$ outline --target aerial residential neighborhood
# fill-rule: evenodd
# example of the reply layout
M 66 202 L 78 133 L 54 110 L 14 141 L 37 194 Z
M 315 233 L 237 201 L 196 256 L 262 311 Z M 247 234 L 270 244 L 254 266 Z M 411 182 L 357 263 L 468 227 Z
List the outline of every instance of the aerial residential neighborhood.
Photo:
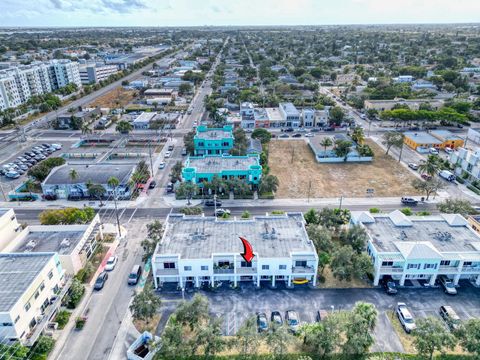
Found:
M 433 359 L 466 360 L 480 357 L 480 43 L 479 4 L 473 0 L 455 2 L 423 0 L 412 2 L 344 1 L 179 1 L 127 0 L 118 1 L 21 0 L 1 2 L 0 63 L 0 360 L 302 359 Z

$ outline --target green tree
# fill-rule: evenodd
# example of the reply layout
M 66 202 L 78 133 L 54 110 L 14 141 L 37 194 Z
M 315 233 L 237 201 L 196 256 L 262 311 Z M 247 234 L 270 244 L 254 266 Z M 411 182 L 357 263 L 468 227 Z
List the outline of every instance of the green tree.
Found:
M 85 290 L 85 288 L 83 284 L 82 284 L 80 280 L 74 277 L 71 284 L 67 297 L 66 296 L 67 302 L 67 307 L 71 309 L 74 309 L 79 303 L 84 294 Z
M 304 218 L 306 222 L 307 225 L 314 224 L 318 224 L 319 220 L 318 213 L 316 209 L 311 208 L 306 212 L 304 214 Z
M 375 340 L 372 334 L 376 323 L 378 314 L 373 304 L 357 302 L 354 308 L 349 314 L 346 326 L 345 335 L 346 340 L 343 346 L 343 353 L 350 356 L 354 355 L 358 356 L 362 356 L 368 353 L 369 349 L 373 344 Z
M 465 217 L 469 216 L 467 215 L 477 214 L 477 211 L 473 208 L 471 204 L 468 200 L 456 199 L 446 199 L 446 200 L 437 204 L 437 208 L 440 212 L 444 213 L 455 214 L 460 214 Z
M 383 134 L 383 139 L 382 144 L 386 146 L 387 149 L 386 154 L 387 156 L 392 146 L 397 148 L 401 148 L 403 145 L 404 139 L 404 135 L 401 133 L 393 131 L 388 131 Z
M 414 338 L 413 343 L 419 355 L 425 358 L 432 359 L 435 351 L 439 351 L 443 354 L 446 349 L 453 349 L 456 344 L 456 340 L 453 334 L 449 332 L 441 321 L 434 317 L 430 316 L 426 318 L 418 319 L 416 323 L 416 328 L 413 332 L 413 336 Z
M 150 258 L 153 254 L 157 245 L 160 241 L 162 236 L 163 230 L 163 226 L 161 222 L 156 219 L 153 223 L 147 224 L 147 238 L 142 241 L 141 245 L 144 251 L 142 259 L 145 263 L 149 257 Z
M 186 358 L 191 355 L 192 350 L 191 349 L 190 342 L 185 340 L 183 333 L 184 333 L 182 324 L 176 319 L 176 314 L 174 313 L 168 320 L 167 324 L 162 335 L 162 341 L 157 345 L 161 345 L 158 348 L 158 358 L 163 359 L 182 359 Z
M 418 168 L 419 172 L 423 174 L 425 173 L 433 177 L 435 175 L 441 170 L 443 165 L 442 165 L 440 161 L 441 159 L 436 155 L 429 155 L 427 159 L 424 163 L 420 164 Z
M 69 177 L 72 183 L 74 183 L 76 179 L 77 180 L 79 176 L 77 171 L 75 169 L 71 169 L 69 172 Z
M 314 244 L 318 252 L 329 252 L 333 249 L 332 235 L 331 231 L 321 225 L 310 224 L 307 228 L 307 233 L 310 239 Z
M 245 131 L 241 128 L 238 128 L 233 131 L 234 139 L 234 147 L 231 151 L 232 155 L 246 155 L 246 151 L 248 146 L 248 142 Z
M 340 125 L 344 119 L 345 118 L 345 114 L 341 107 L 336 106 L 332 108 L 329 113 L 330 123 L 332 123 L 336 125 Z
M 181 83 L 179 87 L 179 93 L 184 94 L 188 94 L 192 92 L 192 87 L 190 83 Z
M 351 150 L 352 144 L 350 141 L 346 140 L 339 140 L 335 142 L 335 146 L 334 151 L 336 156 L 340 158 L 344 158 L 344 161 L 347 161 L 348 155 L 349 154 Z
M 181 180 L 183 165 L 181 161 L 177 161 L 174 165 L 171 170 L 170 176 L 171 182 L 175 183 L 176 182 Z
M 241 218 L 244 219 L 249 219 L 251 216 L 250 212 L 246 210 L 242 213 Z
M 426 195 L 426 200 L 429 200 L 430 195 L 436 195 L 439 190 L 443 189 L 445 186 L 445 182 L 437 178 L 432 178 L 428 180 L 415 179 L 412 181 L 412 185 L 416 190 L 420 191 Z
M 268 143 L 271 139 L 272 135 L 271 134 L 268 130 L 262 128 L 258 128 L 252 131 L 251 138 L 254 139 L 259 139 L 262 144 L 264 144 Z
M 196 337 L 196 341 L 199 346 L 202 346 L 204 355 L 208 357 L 211 357 L 222 351 L 226 348 L 228 343 L 224 338 L 222 332 L 222 319 L 210 319 L 207 325 L 200 328 Z
M 350 281 L 354 278 L 360 278 L 372 272 L 373 266 L 369 257 L 365 253 L 360 254 L 356 253 L 351 246 L 342 246 L 335 250 L 332 255 L 330 266 L 334 277 L 342 281 Z
M 87 184 L 87 188 L 90 196 L 101 201 L 101 205 L 102 203 L 102 199 L 106 192 L 105 188 L 102 185 L 98 184 Z
M 276 192 L 278 188 L 279 184 L 279 181 L 277 177 L 273 175 L 266 175 L 261 178 L 259 189 L 260 193 L 267 193 Z
M 337 314 L 329 314 L 325 319 L 318 323 L 306 324 L 302 326 L 303 344 L 304 349 L 311 353 L 319 355 L 326 358 L 337 350 L 341 345 L 342 321 Z
M 188 154 L 192 155 L 194 152 L 194 142 L 193 140 L 196 133 L 195 130 L 191 130 L 191 131 L 186 134 L 185 134 L 183 139 L 184 141 L 184 145 L 186 149 Z
M 480 319 L 470 319 L 463 323 L 459 330 L 457 334 L 458 339 L 463 349 L 474 355 L 476 359 L 480 359 Z
M 34 345 L 31 350 L 34 354 L 33 359 L 39 359 L 44 357 L 38 357 L 38 355 L 48 355 L 53 349 L 55 344 L 55 340 L 52 337 L 48 336 L 40 336 Z M 37 355 L 37 357 L 34 356 Z
M 127 121 L 122 120 L 117 123 L 116 126 L 115 130 L 121 134 L 125 134 L 127 135 L 133 130 L 133 126 Z
M 188 205 L 190 205 L 190 201 L 194 195 L 198 192 L 199 189 L 197 185 L 191 182 L 187 181 L 188 182 L 182 182 L 178 188 L 176 190 L 176 195 L 180 197 L 185 197 L 188 201 Z
M 326 152 L 327 148 L 328 147 L 333 145 L 333 142 L 331 138 L 329 137 L 325 137 L 320 141 L 320 145 L 324 147 L 324 152 Z
M 348 228 L 341 231 L 339 235 L 339 241 L 344 245 L 349 245 L 359 254 L 366 249 L 366 245 L 368 240 L 368 236 L 364 228 L 364 227 L 357 225 L 353 225 Z
M 365 139 L 365 135 L 362 127 L 355 127 L 353 131 L 351 136 L 352 140 L 356 142 L 357 144 L 361 145 L 364 143 Z
M 287 351 L 289 345 L 294 341 L 294 337 L 289 331 L 285 325 L 279 325 L 275 323 L 271 323 L 271 330 L 265 335 L 265 340 L 271 352 L 275 358 L 279 357 L 281 358 Z
M 191 302 L 182 302 L 176 311 L 176 319 L 184 326 L 189 326 L 190 330 L 194 330 L 203 320 L 206 320 L 209 315 L 209 307 L 208 300 L 204 295 L 196 294 Z
M 157 313 L 161 305 L 161 301 L 160 297 L 156 295 L 152 288 L 151 284 L 146 284 L 143 291 L 137 292 L 133 298 L 132 302 L 129 308 L 132 313 L 133 320 L 140 320 L 144 321 L 148 324 L 149 322 Z
M 236 337 L 235 342 L 239 349 L 239 353 L 245 358 L 256 354 L 261 340 L 257 330 L 255 317 L 249 317 L 236 333 Z

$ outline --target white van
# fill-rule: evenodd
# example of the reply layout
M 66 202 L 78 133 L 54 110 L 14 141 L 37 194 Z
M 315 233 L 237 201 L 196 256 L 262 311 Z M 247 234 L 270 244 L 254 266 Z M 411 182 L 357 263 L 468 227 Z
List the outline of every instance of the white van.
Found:
M 429 149 L 429 153 L 434 155 L 438 155 L 439 153 L 437 149 L 432 147 L 432 148 Z
M 444 151 L 448 154 L 450 154 L 454 152 L 455 151 L 451 148 L 448 147 L 444 148 Z
M 451 172 L 447 170 L 442 170 L 439 174 L 439 176 L 448 181 L 454 181 L 456 179 L 455 175 Z

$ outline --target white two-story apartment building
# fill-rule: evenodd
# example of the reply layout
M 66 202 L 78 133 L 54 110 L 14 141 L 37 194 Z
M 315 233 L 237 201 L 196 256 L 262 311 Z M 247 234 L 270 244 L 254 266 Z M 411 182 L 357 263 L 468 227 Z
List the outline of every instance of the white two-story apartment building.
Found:
M 167 218 L 164 234 L 153 256 L 152 265 L 155 287 L 160 287 L 163 283 L 174 282 L 183 288 L 189 283 L 196 287 L 206 282 L 213 285 L 218 281 L 227 281 L 236 286 L 241 282 L 252 282 L 258 287 L 263 280 L 274 288 L 279 281 L 290 287 L 296 284 L 310 283 L 315 286 L 318 261 L 316 250 L 305 229 L 305 222 L 301 213 L 289 213 L 282 215 L 270 215 L 255 217 L 251 219 L 240 219 L 226 220 L 202 216 L 187 216 L 179 214 L 172 214 Z M 244 250 L 240 237 L 247 239 L 253 247 L 254 259 L 246 263 L 241 254 Z
M 422 280 L 433 286 L 439 275 L 444 275 L 453 280 L 453 284 L 457 285 L 460 279 L 467 279 L 480 286 L 480 237 L 469 225 L 466 219 L 457 214 L 444 214 L 436 216 L 408 217 L 401 212 L 397 210 L 389 214 L 383 214 L 373 215 L 367 212 L 352 212 L 352 223 L 359 224 L 365 228 L 369 237 L 367 250 L 372 260 L 374 267 L 374 285 L 378 285 L 379 281 L 385 276 L 389 276 L 398 281 L 401 287 L 408 280 Z

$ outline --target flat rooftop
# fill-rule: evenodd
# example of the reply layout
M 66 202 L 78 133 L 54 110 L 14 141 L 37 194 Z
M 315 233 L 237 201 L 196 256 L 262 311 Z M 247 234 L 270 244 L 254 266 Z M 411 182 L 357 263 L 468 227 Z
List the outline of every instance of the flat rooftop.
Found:
M 200 156 L 196 157 L 189 157 L 185 166 L 187 167 L 196 168 L 196 173 L 218 173 L 225 170 L 248 170 L 251 166 L 255 165 L 259 165 L 259 160 L 258 156 Z
M 418 144 L 442 144 L 442 141 L 436 138 L 430 134 L 425 132 L 406 132 L 405 131 L 404 136 L 414 141 Z
M 300 114 L 296 107 L 292 103 L 286 102 L 288 103 L 281 103 L 280 105 L 284 110 L 287 115 L 297 116 Z
M 47 254 L 12 254 L 0 254 L 0 312 L 8 312 L 16 303 L 28 289 L 34 280 L 54 255 L 53 253 Z
M 396 243 L 417 242 L 428 242 L 432 245 L 440 252 L 474 252 L 480 250 L 480 239 L 473 230 L 466 226 L 451 226 L 442 216 L 420 217 L 408 217 L 412 224 L 411 226 L 397 226 L 388 215 L 374 216 L 375 222 L 371 223 L 363 223 L 372 239 L 374 246 L 381 252 L 399 252 Z
M 463 139 L 459 136 L 447 130 L 432 130 L 431 133 L 432 134 L 438 137 L 443 138 L 446 140 L 461 140 Z
M 197 133 L 195 136 L 196 139 L 215 140 L 220 140 L 226 138 L 233 138 L 233 136 L 232 131 L 228 131 L 221 129 L 212 129 L 214 128 L 204 131 L 197 131 Z
M 284 121 L 283 116 L 279 109 L 280 108 L 265 108 L 265 110 L 267 114 L 267 119 L 264 120 L 275 121 Z
M 71 231 L 41 231 L 31 230 L 25 237 L 15 248 L 13 252 L 19 253 L 44 252 L 56 252 L 60 255 L 70 255 L 84 235 L 85 231 L 81 230 Z M 86 231 L 87 226 L 85 226 Z
M 290 257 L 291 252 L 302 252 L 315 253 L 315 249 L 305 230 L 303 217 L 301 213 L 291 213 L 283 215 L 259 216 L 249 220 L 221 220 L 214 217 L 186 216 L 175 214 L 168 216 L 165 233 L 160 245 L 157 249 L 156 254 L 178 254 L 185 259 L 200 259 L 209 258 L 215 253 L 240 254 L 243 250 L 243 245 L 239 238 L 241 236 L 245 238 L 251 243 L 254 253 L 261 257 Z
M 120 184 L 124 184 L 128 182 L 135 166 L 131 164 L 103 164 L 98 164 L 81 165 L 73 164 L 66 164 L 52 170 L 48 177 L 43 182 L 44 185 L 59 185 L 76 183 L 77 184 L 86 183 L 89 181 L 96 184 L 106 184 L 110 177 L 115 177 L 120 180 Z M 70 171 L 74 169 L 77 173 L 77 177 L 73 183 L 70 177 Z

